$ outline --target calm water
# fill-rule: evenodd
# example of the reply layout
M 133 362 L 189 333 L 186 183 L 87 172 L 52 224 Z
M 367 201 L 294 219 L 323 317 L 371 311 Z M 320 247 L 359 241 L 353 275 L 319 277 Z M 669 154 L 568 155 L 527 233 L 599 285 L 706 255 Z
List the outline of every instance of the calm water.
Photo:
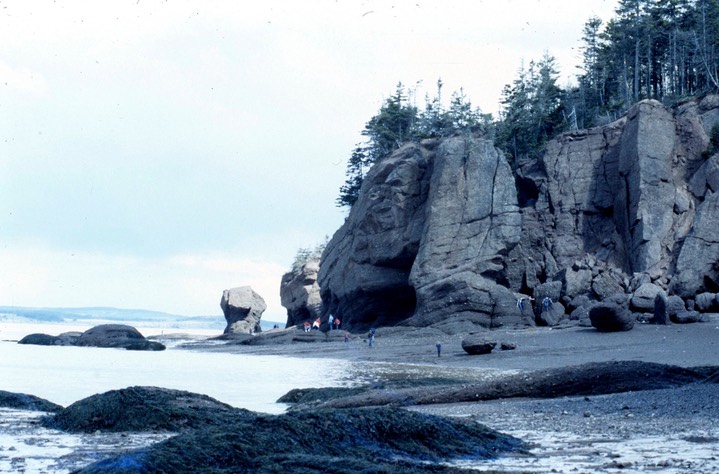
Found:
M 267 413 L 278 413 L 284 411 L 285 405 L 274 403 L 278 398 L 293 388 L 337 386 L 349 386 L 357 380 L 349 362 L 314 359 L 297 359 L 274 356 L 262 356 L 191 351 L 171 348 L 158 352 L 128 351 L 119 349 L 22 345 L 6 340 L 34 332 L 58 334 L 66 329 L 51 325 L 22 329 L 5 327 L 0 337 L 0 390 L 32 394 L 64 406 L 94 394 L 137 385 L 156 386 L 202 393 L 234 406 Z

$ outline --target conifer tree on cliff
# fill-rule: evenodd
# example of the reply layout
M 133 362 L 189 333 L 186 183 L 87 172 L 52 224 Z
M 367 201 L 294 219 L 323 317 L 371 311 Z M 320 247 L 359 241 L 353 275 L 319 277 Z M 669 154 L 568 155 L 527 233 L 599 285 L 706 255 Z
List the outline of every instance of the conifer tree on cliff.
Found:
M 367 122 L 361 134 L 368 139 L 363 143 L 358 144 L 354 150 L 347 164 L 347 181 L 340 187 L 340 195 L 336 201 L 339 206 L 351 206 L 356 202 L 363 179 L 369 169 L 373 163 L 389 155 L 403 143 L 410 139 L 412 129 L 417 117 L 417 109 L 408 103 L 406 92 L 401 82 L 397 85 L 395 93 L 384 102 L 378 113 Z
M 506 85 L 502 94 L 502 110 L 496 133 L 496 144 L 510 155 L 513 169 L 523 160 L 533 158 L 547 141 L 563 130 L 566 125 L 563 108 L 563 91 L 556 83 L 558 75 L 554 58 L 546 53 L 539 63 L 532 61 L 527 69 L 521 66 L 517 77 L 511 85 Z
M 409 100 L 409 94 L 400 82 L 395 91 L 383 104 L 378 113 L 367 122 L 361 134 L 367 138 L 365 142 L 357 144 L 348 162 L 346 171 L 347 179 L 340 189 L 340 194 L 336 201 L 338 206 L 353 206 L 358 197 L 361 185 L 368 170 L 376 162 L 388 156 L 405 143 L 429 137 L 441 137 L 464 131 L 468 131 L 478 127 L 488 128 L 492 120 L 491 115 L 482 114 L 478 108 L 474 108 L 462 89 L 452 94 L 449 107 L 445 109 L 441 103 L 441 93 L 443 84 L 440 78 L 437 82 L 437 96 L 431 100 L 427 96 L 425 109 L 420 112 Z

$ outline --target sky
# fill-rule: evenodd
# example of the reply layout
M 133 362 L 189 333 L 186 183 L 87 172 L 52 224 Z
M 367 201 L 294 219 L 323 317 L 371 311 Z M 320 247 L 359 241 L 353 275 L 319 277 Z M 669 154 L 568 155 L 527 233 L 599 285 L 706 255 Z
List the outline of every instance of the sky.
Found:
M 162 311 L 180 315 L 219 315 L 222 290 L 249 284 L 269 305 L 262 319 L 285 322 L 287 312 L 280 306 L 279 285 L 299 249 L 318 245 L 340 228 L 348 211 L 335 205 L 351 151 L 362 138 L 359 132 L 400 82 L 415 90 L 420 106 L 441 77 L 444 97 L 462 88 L 473 105 L 496 115 L 503 86 L 514 79 L 520 66 L 549 53 L 557 59 L 563 87 L 571 82 L 581 62 L 582 26 L 592 16 L 611 19 L 617 0 L 460 0 L 414 1 L 271 0 L 239 2 L 232 0 L 0 0 L 0 305 L 42 307 L 104 306 Z

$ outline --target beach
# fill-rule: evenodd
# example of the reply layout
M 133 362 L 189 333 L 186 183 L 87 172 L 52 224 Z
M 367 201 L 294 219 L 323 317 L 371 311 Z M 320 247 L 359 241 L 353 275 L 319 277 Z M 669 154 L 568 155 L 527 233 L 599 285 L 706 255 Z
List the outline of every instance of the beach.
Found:
M 473 334 L 498 341 L 498 345 L 490 354 L 470 356 L 462 350 L 461 341 L 467 334 L 447 335 L 431 329 L 378 328 L 373 346 L 369 347 L 365 334 L 353 334 L 345 343 L 343 331 L 316 335 L 316 343 L 249 345 L 211 339 L 189 339 L 172 351 L 234 354 L 240 356 L 280 356 L 279 361 L 307 360 L 317 374 L 329 370 L 339 361 L 351 364 L 350 372 L 342 378 L 346 386 L 355 376 L 357 384 L 412 387 L 421 385 L 427 380 L 448 380 L 470 384 L 477 384 L 510 376 L 612 361 L 628 361 L 665 364 L 687 368 L 719 366 L 719 323 L 711 317 L 707 322 L 688 325 L 637 325 L 630 332 L 602 333 L 582 326 L 507 328 Z M 406 404 L 405 409 L 447 417 L 469 418 L 532 444 L 529 455 L 509 455 L 496 460 L 455 465 L 465 468 L 507 473 L 658 471 L 672 473 L 715 472 L 719 470 L 719 458 L 714 453 L 719 446 L 719 429 L 714 422 L 719 416 L 719 385 L 712 383 L 695 383 L 666 389 L 548 398 L 509 398 L 471 402 Z M 24 433 L 14 430 L 15 440 L 23 437 L 36 447 L 40 441 L 44 447 L 18 461 L 11 448 L 5 445 L 0 453 L 0 472 L 13 472 L 39 465 L 38 472 L 69 472 L 101 454 L 158 441 L 158 436 L 59 435 L 44 431 L 37 434 L 32 415 L 5 409 L 2 414 L 6 424 L 16 417 Z M 58 460 L 32 463 L 52 452 L 57 453 Z M 500 350 L 501 342 L 514 344 L 513 350 Z M 435 388 L 430 385 L 420 390 L 430 394 Z M 275 330 L 292 334 L 300 330 Z M 441 355 L 436 354 L 438 342 L 441 346 Z
M 508 456 L 481 466 L 499 472 L 548 473 L 602 472 L 607 473 L 644 471 L 670 473 L 707 473 L 719 471 L 719 427 L 719 384 L 692 384 L 676 388 L 544 399 L 515 398 L 465 403 L 422 404 L 407 409 L 449 417 L 467 417 L 533 444 L 531 456 Z M 611 361 L 639 361 L 679 366 L 685 368 L 719 366 L 719 321 L 712 316 L 707 322 L 687 325 L 660 325 L 638 324 L 629 332 L 601 333 L 590 327 L 572 326 L 561 328 L 537 327 L 503 329 L 479 333 L 487 338 L 516 345 L 514 350 L 499 350 L 499 344 L 491 354 L 470 356 L 461 349 L 461 341 L 466 335 L 441 335 L 425 328 L 410 332 L 395 328 L 379 328 L 372 349 L 368 346 L 365 335 L 355 337 L 347 343 L 340 339 L 314 344 L 251 346 L 224 345 L 206 349 L 216 351 L 240 351 L 256 354 L 282 354 L 294 357 L 332 358 L 362 361 L 387 371 L 389 377 L 463 377 L 469 381 L 487 380 L 513 374 Z M 441 356 L 436 355 L 437 342 L 442 345 Z

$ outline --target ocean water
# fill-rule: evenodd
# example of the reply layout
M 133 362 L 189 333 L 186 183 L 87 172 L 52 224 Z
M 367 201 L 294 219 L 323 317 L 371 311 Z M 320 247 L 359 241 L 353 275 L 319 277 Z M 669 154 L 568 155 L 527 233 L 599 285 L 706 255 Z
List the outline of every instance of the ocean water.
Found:
M 280 396 L 295 388 L 338 386 L 348 386 L 359 382 L 349 362 L 320 359 L 308 359 L 193 351 L 170 347 L 166 350 L 156 352 L 84 347 L 23 345 L 15 342 L 25 335 L 37 332 L 55 335 L 70 330 L 87 328 L 47 324 L 5 324 L 0 325 L 0 390 L 35 395 L 64 406 L 97 393 L 134 386 L 156 386 L 205 394 L 234 406 L 265 413 L 281 413 L 286 409 L 286 405 L 274 403 Z M 146 336 L 163 332 L 161 328 L 138 328 Z

